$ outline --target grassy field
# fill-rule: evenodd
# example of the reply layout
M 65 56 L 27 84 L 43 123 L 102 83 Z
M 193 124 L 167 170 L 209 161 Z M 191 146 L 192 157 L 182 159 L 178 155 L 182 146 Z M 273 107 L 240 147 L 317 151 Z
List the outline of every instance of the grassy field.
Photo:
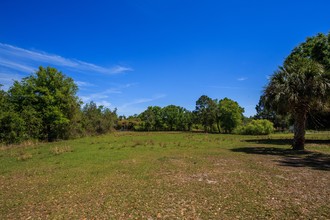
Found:
M 85 219 L 257 219 L 330 219 L 330 133 L 307 134 L 307 152 L 297 154 L 289 150 L 291 135 L 245 136 L 193 133 L 137 133 L 119 132 L 110 135 L 44 144 L 31 144 L 27 143 L 23 146 L 7 148 L 3 147 L 0 152 L 0 219 Z

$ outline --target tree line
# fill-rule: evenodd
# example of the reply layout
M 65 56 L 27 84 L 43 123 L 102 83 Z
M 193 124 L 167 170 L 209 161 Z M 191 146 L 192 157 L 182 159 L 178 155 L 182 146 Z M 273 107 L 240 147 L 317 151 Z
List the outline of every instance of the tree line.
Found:
M 8 91 L 2 90 L 0 84 L 0 142 L 10 144 L 32 139 L 51 141 L 107 133 L 114 129 L 123 130 L 150 131 L 178 131 L 203 130 L 207 132 L 253 134 L 268 134 L 273 131 L 273 126 L 278 130 L 286 130 L 290 125 L 294 125 L 294 137 L 293 148 L 297 150 L 304 149 L 305 133 L 306 128 L 330 129 L 330 34 L 317 34 L 297 46 L 273 74 L 264 90 L 256 107 L 257 114 L 253 117 L 247 118 L 243 116 L 244 109 L 235 101 L 228 98 L 219 100 L 203 95 L 196 101 L 195 110 L 191 111 L 179 106 L 171 105 L 165 107 L 151 106 L 140 114 L 128 117 L 122 116 L 118 117 L 116 109 L 111 110 L 102 106 L 97 106 L 93 101 L 84 105 L 77 95 L 78 88 L 72 78 L 66 76 L 54 68 L 50 67 L 40 67 L 37 72 L 19 81 L 15 81 Z
M 217 132 L 230 133 L 241 124 L 244 118 L 243 114 L 244 110 L 238 103 L 228 98 L 225 98 L 221 100 L 213 99 L 203 94 L 196 102 L 196 107 L 194 111 L 190 111 L 182 107 L 173 105 L 169 105 L 165 107 L 154 106 L 150 106 L 144 111 L 141 114 L 128 117 L 120 117 L 116 128 L 123 130 L 161 131 L 180 131 L 203 130 L 207 132 Z
M 21 142 L 25 140 L 30 140 L 53 141 L 63 139 L 67 139 L 91 135 L 105 134 L 115 129 L 122 130 L 147 131 L 180 131 L 203 130 L 207 132 L 231 133 L 242 124 L 245 118 L 243 115 L 244 110 L 236 101 L 226 98 L 219 100 L 203 95 L 196 101 L 196 106 L 195 110 L 191 111 L 179 106 L 173 105 L 169 105 L 165 107 L 154 106 L 150 106 L 144 111 L 138 115 L 131 116 L 127 118 L 123 116 L 118 117 L 116 109 L 111 110 L 103 106 L 98 106 L 93 101 L 84 105 L 77 95 L 78 88 L 72 78 L 66 76 L 55 68 L 49 67 L 39 67 L 39 70 L 29 76 L 24 78 L 20 81 L 15 81 L 8 91 L 3 91 L 0 86 L 0 142 L 8 144 Z

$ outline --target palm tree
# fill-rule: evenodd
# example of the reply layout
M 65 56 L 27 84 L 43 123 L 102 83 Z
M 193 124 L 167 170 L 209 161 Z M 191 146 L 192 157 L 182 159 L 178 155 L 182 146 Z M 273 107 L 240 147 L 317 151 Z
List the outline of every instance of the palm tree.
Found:
M 317 108 L 324 107 L 325 103 L 329 103 L 330 92 L 330 74 L 329 70 L 325 70 L 324 66 L 310 59 L 306 58 L 297 57 L 289 62 L 285 62 L 283 66 L 278 69 L 272 76 L 268 85 L 265 89 L 264 93 L 266 104 L 269 108 L 281 114 L 286 113 L 291 113 L 291 115 L 294 120 L 294 131 L 293 150 L 304 150 L 305 138 L 305 127 L 307 114 Z

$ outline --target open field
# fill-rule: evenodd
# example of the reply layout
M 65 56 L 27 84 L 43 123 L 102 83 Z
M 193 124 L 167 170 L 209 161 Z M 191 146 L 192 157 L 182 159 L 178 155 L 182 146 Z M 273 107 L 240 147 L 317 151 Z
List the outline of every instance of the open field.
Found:
M 245 136 L 192 133 L 129 133 L 123 132 L 110 135 L 44 144 L 6 148 L 0 150 L 0 219 L 43 219 L 47 218 L 56 219 L 158 219 L 320 219 L 330 219 L 330 133 L 307 134 L 307 148 L 310 152 L 296 154 L 289 150 L 291 135 Z

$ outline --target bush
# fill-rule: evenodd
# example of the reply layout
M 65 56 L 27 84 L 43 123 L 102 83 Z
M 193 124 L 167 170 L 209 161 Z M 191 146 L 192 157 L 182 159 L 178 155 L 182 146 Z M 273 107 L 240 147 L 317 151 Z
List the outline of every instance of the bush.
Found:
M 13 112 L 4 112 L 0 117 L 0 142 L 7 144 L 9 144 L 18 143 L 22 141 L 26 138 L 25 129 L 25 124 L 22 118 L 17 113 Z
M 237 133 L 247 135 L 267 135 L 273 132 L 274 130 L 273 123 L 268 120 L 264 119 L 259 119 L 261 120 L 253 120 L 244 126 L 242 126 L 237 129 Z

